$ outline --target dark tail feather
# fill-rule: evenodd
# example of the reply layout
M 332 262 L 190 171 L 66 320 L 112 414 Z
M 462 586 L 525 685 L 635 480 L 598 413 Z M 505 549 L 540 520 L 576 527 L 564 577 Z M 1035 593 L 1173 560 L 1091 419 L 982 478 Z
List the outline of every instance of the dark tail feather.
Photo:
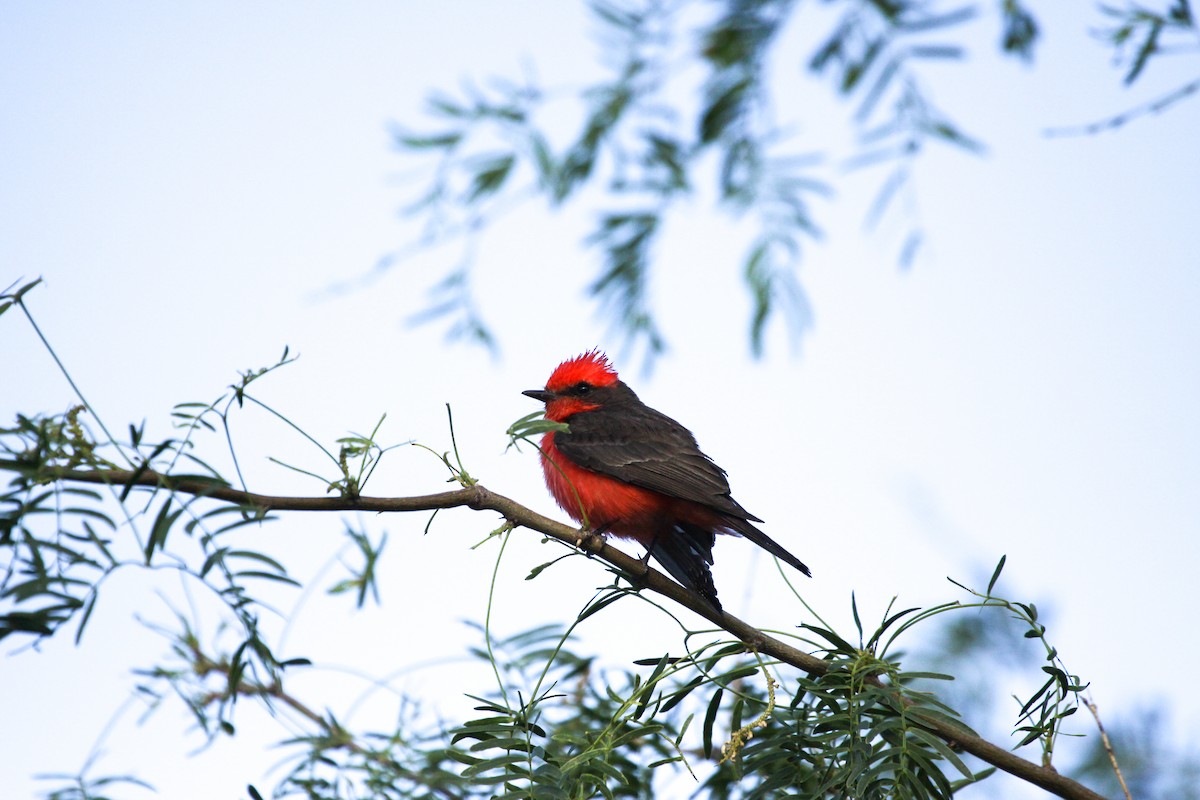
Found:
M 712 548 L 715 542 L 715 534 L 702 528 L 686 524 L 677 524 L 656 537 L 650 546 L 649 553 L 673 577 L 683 586 L 702 595 L 718 610 L 722 610 L 709 567 L 713 562 Z
M 731 518 L 729 527 L 766 551 L 781 559 L 807 576 L 811 577 L 811 573 L 808 567 L 797 558 L 747 520 L 736 518 Z

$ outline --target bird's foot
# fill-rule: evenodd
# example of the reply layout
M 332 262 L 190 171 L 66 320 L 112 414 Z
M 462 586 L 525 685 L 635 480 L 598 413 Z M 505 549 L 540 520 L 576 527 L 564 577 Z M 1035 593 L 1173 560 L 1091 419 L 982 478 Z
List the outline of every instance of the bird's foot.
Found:
M 577 549 L 581 550 L 590 555 L 594 551 L 598 550 L 603 543 L 603 533 L 585 527 L 581 527 L 577 532 L 575 543 Z
M 603 525 L 597 528 L 592 528 L 585 525 L 578 529 L 575 541 L 577 549 L 582 550 L 590 555 L 600 550 L 603 545 L 605 536 L 608 529 L 608 525 Z

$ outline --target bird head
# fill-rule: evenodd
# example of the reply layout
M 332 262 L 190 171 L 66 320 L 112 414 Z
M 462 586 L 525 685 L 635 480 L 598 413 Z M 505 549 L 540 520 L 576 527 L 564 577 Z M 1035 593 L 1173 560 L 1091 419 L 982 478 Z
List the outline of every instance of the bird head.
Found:
M 606 391 L 619 383 L 618 375 L 605 354 L 596 348 L 563 362 L 553 371 L 543 390 L 527 390 L 522 393 L 546 404 L 546 418 L 561 423 L 574 414 L 599 408 L 603 405 Z

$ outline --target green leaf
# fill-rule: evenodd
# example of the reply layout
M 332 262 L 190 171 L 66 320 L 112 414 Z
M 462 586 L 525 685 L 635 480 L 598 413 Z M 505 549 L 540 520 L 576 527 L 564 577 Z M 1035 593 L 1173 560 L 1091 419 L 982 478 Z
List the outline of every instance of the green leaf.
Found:
M 154 522 L 149 536 L 146 543 L 144 553 L 146 566 L 150 564 L 155 550 L 163 551 L 170 529 L 185 509 L 181 507 L 175 511 L 171 512 L 172 498 L 168 497 L 164 502 Z
M 15 611 L 0 615 L 0 639 L 14 633 L 24 633 L 45 636 L 51 635 L 60 619 L 44 610 L 33 612 L 19 612 Z
M 267 572 L 255 570 L 239 571 L 234 573 L 235 576 L 241 578 L 259 578 L 278 582 L 293 586 L 299 587 L 302 585 L 296 580 L 287 576 L 272 572 Z
M 237 558 L 255 561 L 267 565 L 280 574 L 286 574 L 286 569 L 277 561 L 263 554 L 251 551 L 239 550 L 232 550 L 227 552 L 227 558 Z
M 510 737 L 486 739 L 478 741 L 469 748 L 469 752 L 482 752 L 491 749 L 513 750 L 528 753 L 532 746 L 526 739 L 509 736 Z
M 908 34 L 928 31 L 948 27 L 965 23 L 975 18 L 978 12 L 976 6 L 968 5 L 954 10 L 939 14 L 930 14 L 918 17 L 910 21 L 902 21 L 897 26 L 898 30 Z
M 1051 687 L 1056 683 L 1055 678 L 1052 677 L 1038 689 L 1020 709 L 1021 718 L 1027 717 L 1031 710 L 1038 700 L 1043 698 Z
M 701 116 L 699 128 L 700 144 L 709 144 L 717 139 L 742 115 L 749 91 L 754 84 L 752 78 L 745 76 L 732 80 L 725 78 L 715 81 L 707 90 L 708 102 Z
M 507 435 L 514 438 L 521 438 L 535 436 L 549 431 L 560 432 L 569 432 L 569 424 L 543 419 L 544 411 L 540 410 L 531 413 L 511 424 L 507 430 Z
M 951 681 L 956 680 L 955 676 L 942 673 L 917 671 L 905 672 L 900 675 L 900 681 L 906 681 L 919 679 L 932 680 L 940 680 Z
M 590 604 L 577 616 L 576 623 L 581 622 L 609 605 L 625 596 L 625 592 L 621 591 L 617 591 L 603 596 Z
M 835 648 L 830 652 L 836 652 L 848 655 L 852 655 L 856 652 L 856 648 L 833 632 L 828 630 L 807 624 L 802 624 L 801 627 L 814 633 L 829 641 Z
M 739 680 L 758 674 L 759 668 L 754 665 L 744 665 L 736 668 L 720 676 L 720 680 L 727 684 L 731 684 Z
M 516 161 L 515 156 L 508 154 L 503 156 L 490 158 L 483 162 L 479 170 L 475 173 L 470 190 L 466 198 L 466 202 L 470 203 L 488 195 L 493 194 L 502 187 Z
M 908 52 L 912 57 L 934 59 L 961 59 L 964 54 L 963 48 L 955 45 L 920 45 L 909 48 Z
M 713 748 L 713 729 L 724 692 L 724 688 L 718 687 L 716 691 L 710 700 L 707 709 L 702 730 L 702 750 L 705 758 L 712 758 Z
M 4 313 L 11 305 L 21 303 L 24 295 L 42 282 L 43 278 L 39 278 L 24 285 L 14 293 L 9 294 L 7 293 L 0 295 L 0 300 L 4 301 L 0 306 L 0 314 Z
M 221 547 L 209 554 L 198 573 L 198 577 L 203 579 L 214 566 L 221 562 L 228 551 L 228 548 Z
M 914 718 L 919 719 L 924 718 L 938 721 L 962 731 L 965 736 L 979 736 L 976 732 L 957 717 L 927 706 L 923 706 L 918 708 L 910 708 L 909 711 Z
M 682 687 L 669 694 L 660 711 L 665 714 L 685 699 L 693 691 L 705 682 L 706 678 L 702 675 L 698 675 L 691 680 Z
M 154 459 L 155 459 L 173 445 L 173 441 L 168 439 L 157 446 L 150 456 L 143 460 L 143 461 L 132 474 L 129 479 L 125 484 L 119 498 L 121 502 L 124 502 L 141 477 L 149 470 Z
M 311 666 L 313 662 L 310 659 L 302 657 L 298 657 L 296 658 L 288 659 L 279 663 L 280 668 L 285 668 L 303 666 Z
M 88 540 L 102 553 L 109 563 L 109 567 L 116 567 L 119 563 L 107 546 L 111 541 L 100 537 L 88 521 L 84 520 L 82 523 L 83 528 L 87 535 Z M 111 520 L 105 519 L 111 526 Z
M 1158 40 L 1162 30 L 1164 21 L 1160 18 L 1155 18 L 1151 21 L 1149 30 L 1142 42 L 1124 79 L 1126 85 L 1132 84 L 1142 73 L 1151 56 L 1158 51 Z
M 81 615 L 75 637 L 75 644 L 78 645 L 82 639 L 83 633 L 93 611 L 98 598 L 98 592 L 91 592 L 86 601 Z
M 429 134 L 423 135 L 402 133 L 397 131 L 393 135 L 394 140 L 402 147 L 413 150 L 430 149 L 451 149 L 459 143 L 465 135 L 463 131 L 452 131 L 439 134 Z
M 511 755 L 500 756 L 480 761 L 463 769 L 463 776 L 480 779 L 486 779 L 482 773 L 494 770 L 501 770 L 505 780 L 510 773 L 509 768 L 520 765 L 528 759 L 524 754 L 515 754 Z
M 980 782 L 989 777 L 997 771 L 997 767 L 989 767 L 977 773 L 974 773 L 969 780 L 965 779 L 953 782 L 951 788 L 952 793 L 957 793 L 959 789 L 971 784 Z
M 873 634 L 867 645 L 867 649 L 873 649 L 882 638 L 887 629 L 899 620 L 908 615 L 921 610 L 919 607 L 912 607 L 895 613 L 887 617 L 879 627 Z
M 992 596 L 992 591 L 1004 567 L 1006 560 L 1006 555 L 1002 555 L 997 564 L 987 586 L 986 595 L 990 597 Z
M 965 778 L 973 778 L 973 773 L 953 750 L 941 739 L 935 735 L 919 728 L 909 728 L 909 734 L 925 743 L 941 757 L 951 763 Z
M 645 685 L 641 689 L 641 698 L 632 715 L 632 720 L 637 720 L 641 718 L 653 696 L 654 690 L 654 686 L 668 666 L 673 660 L 668 654 L 664 654 L 645 681 Z
M 882 38 L 876 38 L 868 46 L 861 57 L 848 63 L 843 74 L 840 90 L 844 94 L 851 94 L 862 77 L 868 73 L 876 58 L 883 52 L 886 41 Z
M 661 723 L 649 723 L 644 725 L 632 727 L 621 735 L 612 740 L 611 746 L 613 751 L 619 751 L 632 741 L 636 739 L 649 739 L 655 737 L 663 731 L 664 727 Z
M 863 629 L 858 612 L 855 594 L 853 590 L 851 598 L 852 602 L 852 617 L 857 630 L 860 642 L 862 641 Z

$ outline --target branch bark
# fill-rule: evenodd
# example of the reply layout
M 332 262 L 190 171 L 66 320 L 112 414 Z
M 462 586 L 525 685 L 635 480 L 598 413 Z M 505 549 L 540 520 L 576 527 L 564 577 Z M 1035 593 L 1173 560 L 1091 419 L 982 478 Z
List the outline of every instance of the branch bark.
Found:
M 477 484 L 452 491 L 420 496 L 390 498 L 368 497 L 299 497 L 262 495 L 196 478 L 174 477 L 149 470 L 85 470 L 60 468 L 39 470 L 38 479 L 133 487 L 159 488 L 195 496 L 217 499 L 261 511 L 290 511 L 325 512 L 350 511 L 405 512 L 466 507 L 476 510 L 497 512 L 514 525 L 528 528 L 578 548 L 637 578 L 639 584 L 684 606 L 761 652 L 815 676 L 827 673 L 829 663 L 773 637 L 731 614 L 718 612 L 699 595 L 689 591 L 641 561 L 609 545 L 601 535 L 588 534 L 526 508 L 515 501 Z M 1036 764 L 940 718 L 921 717 L 924 727 L 959 749 L 1055 795 L 1070 800 L 1105 800 L 1101 795 L 1048 767 Z M 0 470 L 21 471 L 22 464 L 0 459 Z

